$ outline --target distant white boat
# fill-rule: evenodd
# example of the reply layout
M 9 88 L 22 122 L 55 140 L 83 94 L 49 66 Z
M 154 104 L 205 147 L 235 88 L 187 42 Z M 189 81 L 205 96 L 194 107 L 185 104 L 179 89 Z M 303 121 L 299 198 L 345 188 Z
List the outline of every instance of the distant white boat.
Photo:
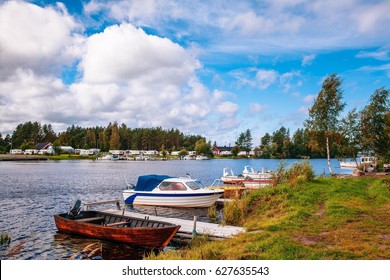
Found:
M 223 170 L 223 174 L 221 178 L 222 182 L 228 184 L 239 184 L 243 182 L 246 178 L 243 174 L 235 175 L 234 174 L 231 168 L 224 168 Z
M 361 167 L 365 169 L 365 171 L 372 172 L 375 168 L 377 164 L 377 158 L 372 156 L 363 156 L 356 158 L 356 160 L 344 161 L 340 161 L 340 168 L 350 169 L 361 168 Z
M 119 156 L 115 155 L 105 155 L 105 156 L 97 158 L 99 160 L 119 160 Z
M 186 160 L 194 160 L 195 158 L 193 156 L 187 155 L 186 156 L 185 155 L 183 159 Z
M 243 175 L 252 179 L 270 180 L 275 178 L 275 174 L 274 173 L 269 171 L 266 169 L 264 170 L 263 168 L 261 171 L 257 172 L 255 172 L 253 168 L 250 166 L 245 166 L 243 171 L 242 174 Z
M 204 156 L 198 155 L 198 157 L 197 155 L 195 159 L 198 160 L 206 160 L 210 159 L 206 156 Z
M 275 184 L 276 177 L 275 173 L 263 170 L 255 173 L 254 169 L 250 166 L 245 166 L 243 172 L 238 175 L 234 175 L 233 171 L 229 168 L 223 168 L 223 175 L 221 178 L 222 181 L 227 184 L 238 184 L 245 185 L 246 182 L 247 185 L 252 187 L 257 186 L 257 187 Z

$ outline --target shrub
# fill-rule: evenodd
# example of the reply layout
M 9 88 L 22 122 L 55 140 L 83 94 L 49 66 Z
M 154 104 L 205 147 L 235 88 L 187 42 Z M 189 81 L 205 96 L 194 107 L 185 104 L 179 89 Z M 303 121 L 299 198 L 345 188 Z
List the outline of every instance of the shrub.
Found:
M 247 200 L 245 199 L 234 199 L 230 202 L 226 203 L 223 210 L 223 214 L 224 220 L 227 224 L 236 225 L 236 226 L 241 224 L 243 220 L 246 216 L 248 211 Z
M 306 182 L 311 181 L 315 178 L 315 173 L 312 166 L 308 160 L 304 160 L 300 162 L 295 162 L 292 166 L 288 168 L 285 162 L 283 160 L 279 165 L 277 171 L 278 183 L 287 183 L 293 186 Z

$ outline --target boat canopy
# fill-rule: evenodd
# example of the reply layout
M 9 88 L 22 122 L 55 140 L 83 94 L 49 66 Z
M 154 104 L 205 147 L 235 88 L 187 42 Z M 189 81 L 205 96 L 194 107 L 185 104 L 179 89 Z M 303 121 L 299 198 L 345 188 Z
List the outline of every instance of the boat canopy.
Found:
M 137 183 L 134 189 L 136 191 L 151 191 L 156 187 L 164 180 L 173 177 L 165 175 L 160 175 L 150 174 L 152 175 L 147 175 L 139 176 L 138 179 Z

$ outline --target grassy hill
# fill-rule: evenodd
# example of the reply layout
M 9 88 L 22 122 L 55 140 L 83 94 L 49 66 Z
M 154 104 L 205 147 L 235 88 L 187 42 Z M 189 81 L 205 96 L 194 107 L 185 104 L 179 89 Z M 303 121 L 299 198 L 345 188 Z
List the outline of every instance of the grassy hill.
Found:
M 211 242 L 201 238 L 197 240 L 190 247 L 148 256 L 149 259 L 199 259 L 216 260 L 231 259 L 238 260 L 243 259 L 247 260 L 266 259 L 272 260 L 345 259 L 390 259 L 390 176 L 380 178 L 321 178 L 293 186 L 284 184 L 255 191 L 243 198 L 235 201 L 225 207 L 225 218 L 229 224 L 239 225 L 245 227 L 247 232 L 229 240 L 215 241 Z

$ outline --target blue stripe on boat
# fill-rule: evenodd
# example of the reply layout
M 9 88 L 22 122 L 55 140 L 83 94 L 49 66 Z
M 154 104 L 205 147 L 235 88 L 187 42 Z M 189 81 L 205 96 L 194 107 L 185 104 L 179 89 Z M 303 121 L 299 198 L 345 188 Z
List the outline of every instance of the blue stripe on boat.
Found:
M 137 193 L 136 196 L 140 196 L 159 197 L 187 197 L 206 196 L 210 196 L 219 195 L 223 193 L 223 190 L 222 192 L 208 193 L 184 193 L 182 194 L 178 193 L 174 194 L 164 193 Z M 126 201 L 131 197 L 133 196 L 133 195 L 126 199 Z M 135 198 L 135 196 L 133 200 L 132 198 L 132 202 L 133 202 Z
M 132 194 L 132 195 L 127 198 L 126 197 L 125 203 L 128 204 L 133 204 L 134 201 L 137 196 L 137 194 Z

